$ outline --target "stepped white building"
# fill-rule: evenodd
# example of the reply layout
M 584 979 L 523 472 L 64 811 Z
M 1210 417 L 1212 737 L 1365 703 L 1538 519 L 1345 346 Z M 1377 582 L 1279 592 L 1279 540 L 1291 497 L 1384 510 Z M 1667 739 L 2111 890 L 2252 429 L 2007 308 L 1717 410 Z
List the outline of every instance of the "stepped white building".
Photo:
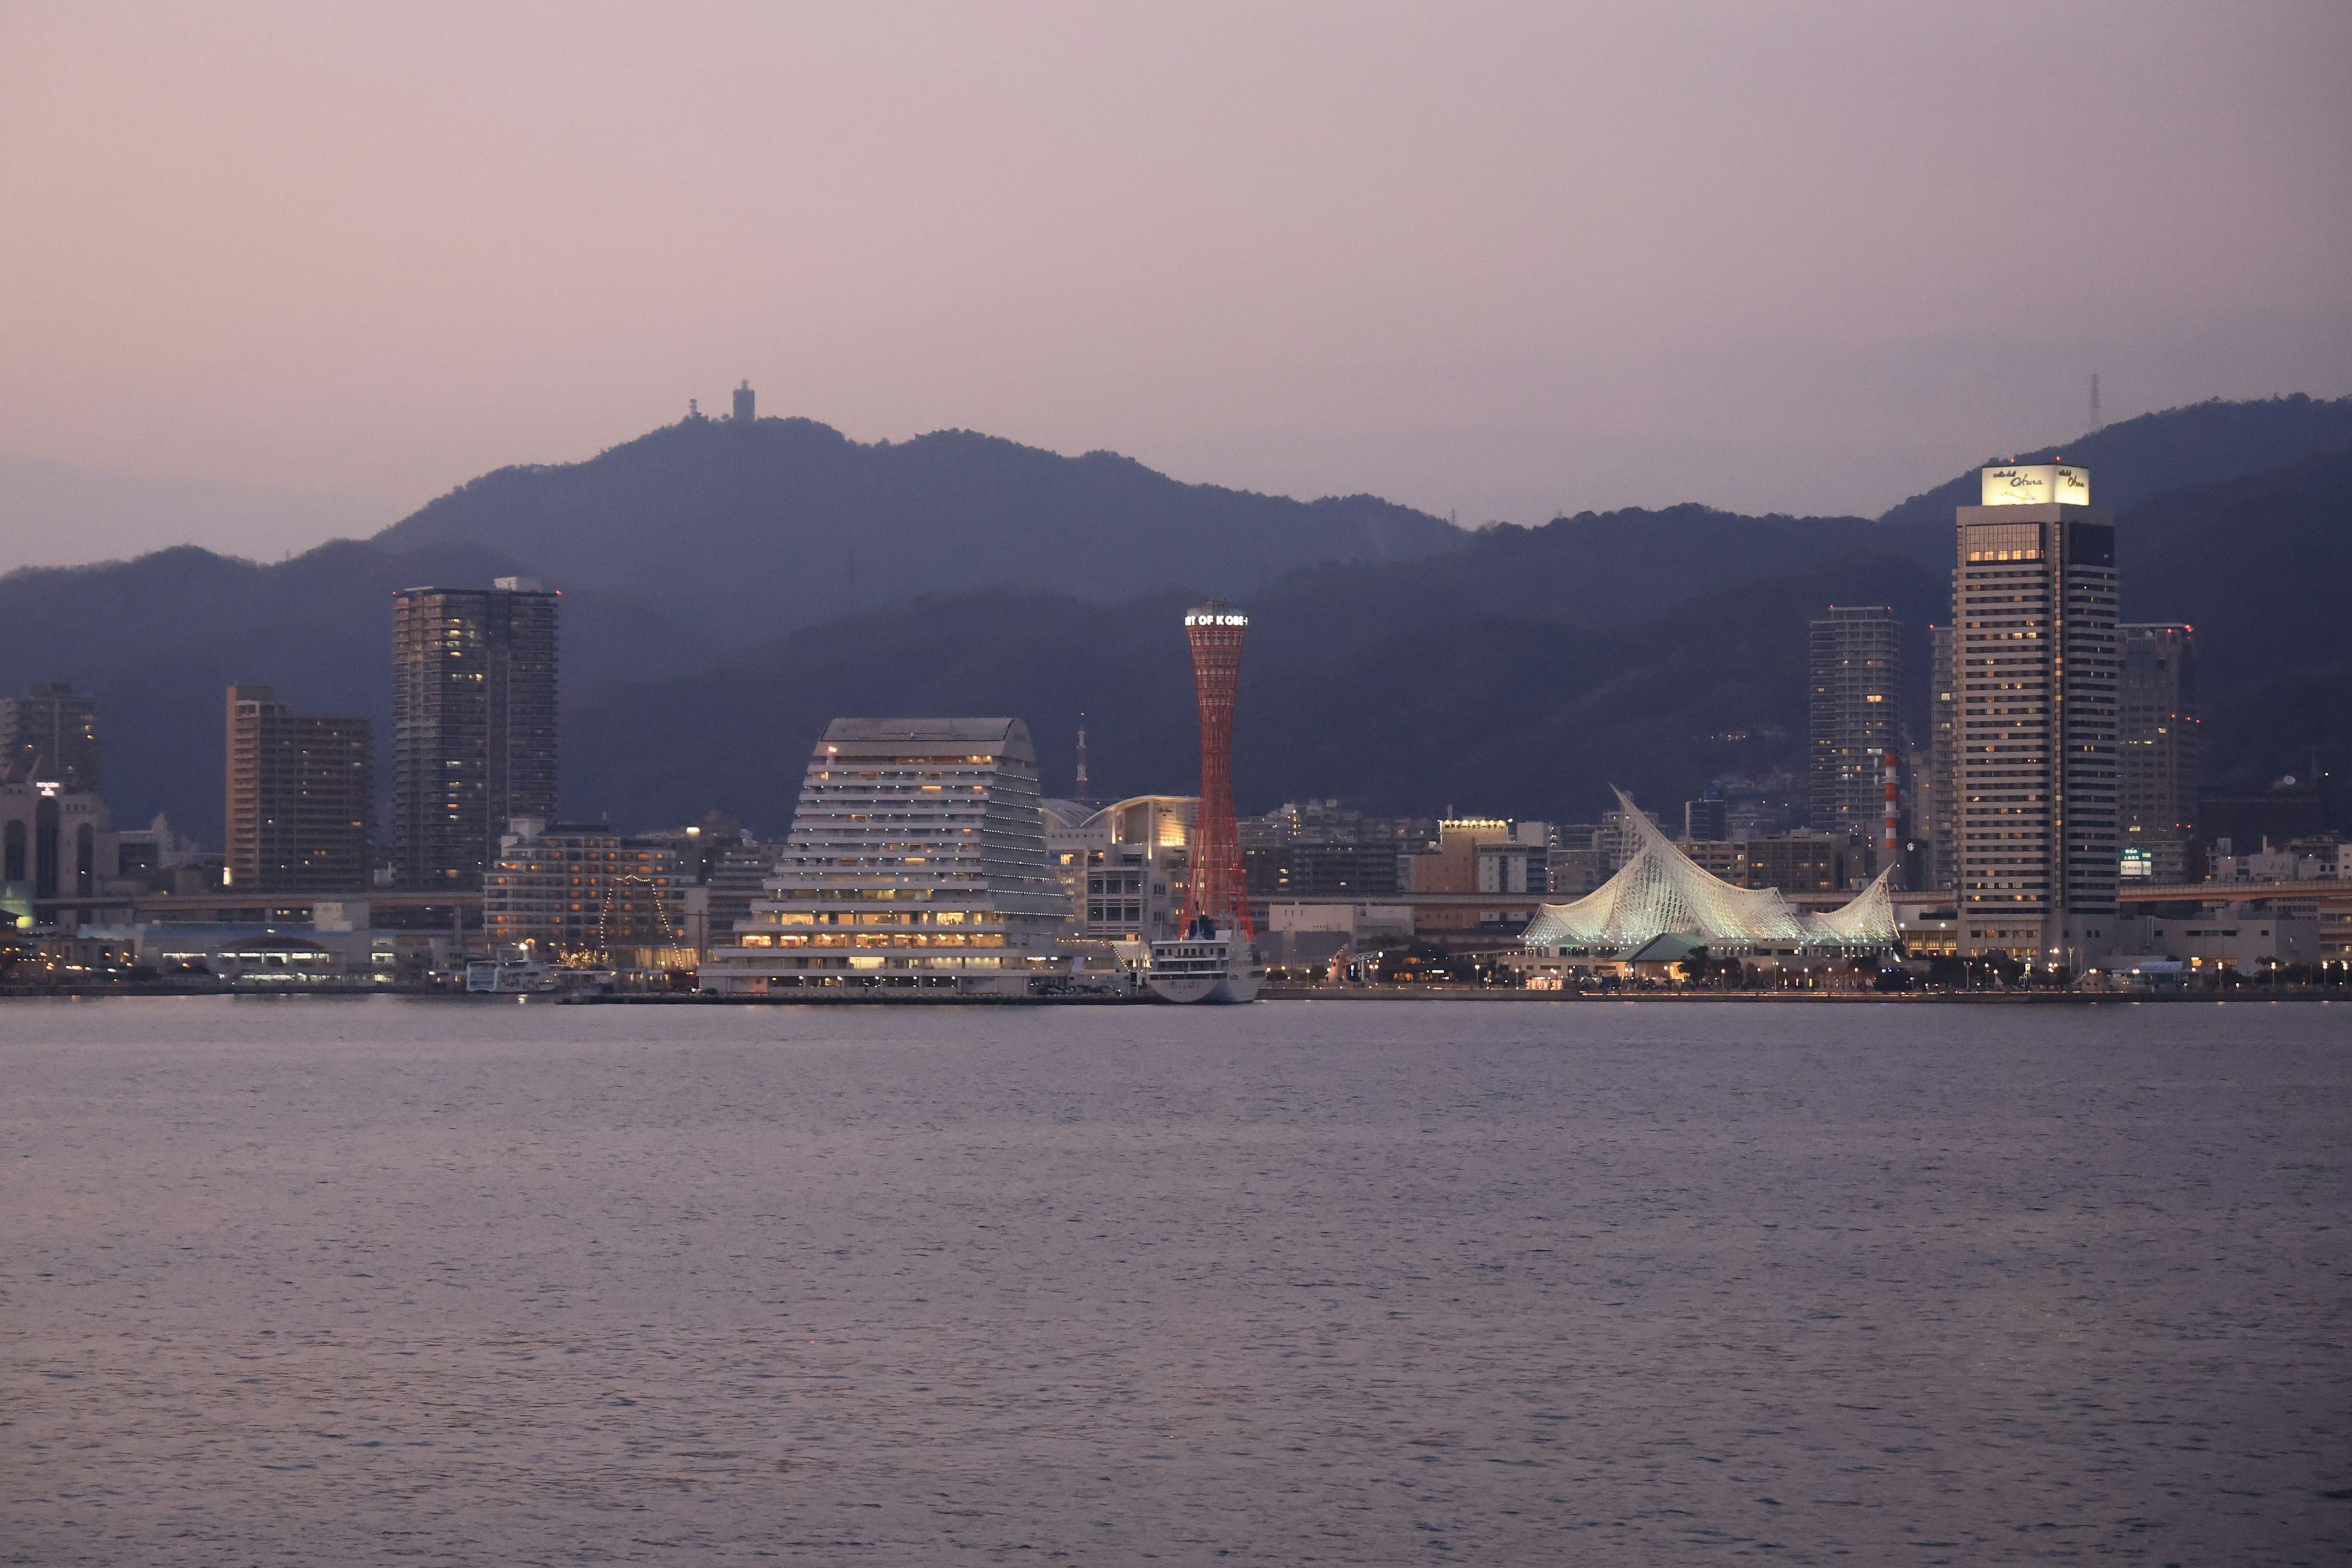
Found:
M 1628 859 L 1604 885 L 1572 903 L 1543 905 L 1521 938 L 1532 958 L 1541 961 L 1634 963 L 1663 938 L 1703 942 L 1714 956 L 1798 960 L 1866 956 L 1892 946 L 1899 936 L 1890 892 L 1891 866 L 1843 908 L 1819 915 L 1798 911 L 1778 889 L 1741 888 L 1725 881 L 1697 866 L 1620 791 L 1622 816 L 1636 840 Z
M 1024 995 L 1031 973 L 1059 968 L 1055 943 L 1068 912 L 1068 900 L 1048 862 L 1034 751 L 1024 724 L 1013 719 L 843 719 L 831 724 L 808 765 L 792 830 L 766 888 L 728 946 L 715 947 L 700 972 L 703 988 L 727 994 L 787 994 L 810 988 L 923 988 L 981 995 Z

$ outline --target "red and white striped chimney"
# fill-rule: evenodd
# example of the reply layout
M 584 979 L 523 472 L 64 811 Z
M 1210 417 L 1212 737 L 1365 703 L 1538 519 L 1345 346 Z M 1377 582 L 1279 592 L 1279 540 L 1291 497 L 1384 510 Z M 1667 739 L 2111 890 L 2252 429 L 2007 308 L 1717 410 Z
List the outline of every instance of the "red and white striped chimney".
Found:
M 1884 806 L 1883 835 L 1879 865 L 1882 870 L 1895 862 L 1899 854 L 1898 838 L 1898 764 L 1895 753 L 1891 749 L 1884 754 Z

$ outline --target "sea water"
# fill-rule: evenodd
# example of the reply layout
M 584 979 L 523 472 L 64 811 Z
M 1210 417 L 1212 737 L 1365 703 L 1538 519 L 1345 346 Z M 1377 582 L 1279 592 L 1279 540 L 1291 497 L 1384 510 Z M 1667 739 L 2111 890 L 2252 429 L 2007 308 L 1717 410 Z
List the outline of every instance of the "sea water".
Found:
M 2322 1563 L 2352 1551 L 2352 1007 L 2284 1005 L 2096 1006 L 1276 1003 L 1230 1009 L 572 1007 L 497 1002 L 190 999 L 0 1005 L 0 1562 L 37 1563 Z

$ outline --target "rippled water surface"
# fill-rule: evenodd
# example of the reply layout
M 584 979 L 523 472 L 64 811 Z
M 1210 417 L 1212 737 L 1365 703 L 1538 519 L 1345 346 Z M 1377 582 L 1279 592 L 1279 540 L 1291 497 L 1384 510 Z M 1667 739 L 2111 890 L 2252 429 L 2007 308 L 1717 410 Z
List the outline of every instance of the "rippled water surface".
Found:
M 45 1563 L 577 1563 L 739 1560 L 1363 1563 L 2327 1562 L 2352 1552 L 2351 1008 L 1267 1004 L 1246 1009 L 814 1010 L 212 1000 L 0 1005 L 0 1562 Z

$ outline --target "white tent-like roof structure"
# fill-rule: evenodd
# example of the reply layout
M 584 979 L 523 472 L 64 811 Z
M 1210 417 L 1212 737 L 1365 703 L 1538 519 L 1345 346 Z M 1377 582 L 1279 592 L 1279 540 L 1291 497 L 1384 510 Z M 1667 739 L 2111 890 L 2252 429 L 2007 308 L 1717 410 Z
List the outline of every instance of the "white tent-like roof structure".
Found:
M 1574 903 L 1543 905 L 1522 936 L 1527 947 L 1618 954 L 1632 952 L 1664 934 L 1695 934 L 1719 952 L 1747 949 L 1875 951 L 1893 944 L 1898 936 L 1888 885 L 1894 868 L 1890 866 L 1850 903 L 1821 916 L 1800 912 L 1777 889 L 1737 888 L 1698 867 L 1619 790 L 1623 816 L 1639 840 L 1635 851 L 1610 880 Z

